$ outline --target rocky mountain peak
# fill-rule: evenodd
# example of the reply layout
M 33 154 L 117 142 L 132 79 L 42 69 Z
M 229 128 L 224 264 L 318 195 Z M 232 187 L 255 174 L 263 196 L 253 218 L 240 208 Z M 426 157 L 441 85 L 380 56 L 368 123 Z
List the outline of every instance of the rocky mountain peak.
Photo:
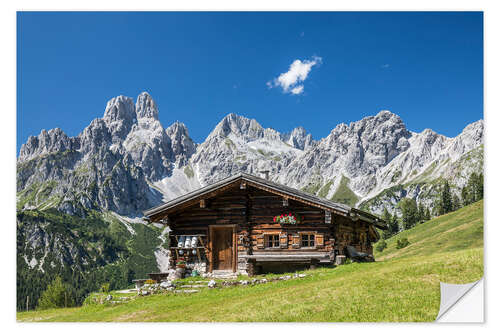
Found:
M 185 124 L 181 122 L 177 121 L 174 122 L 174 123 L 167 128 L 165 130 L 168 135 L 171 136 L 187 135 L 188 137 L 188 130 Z
M 400 122 L 400 117 L 397 115 L 388 110 L 382 110 L 373 118 L 381 119 L 379 120 L 386 121 L 390 119 L 393 118 L 399 119 Z M 368 116 L 367 118 L 369 118 Z
M 114 141 L 120 141 L 129 133 L 132 126 L 137 120 L 134 103 L 132 98 L 120 95 L 108 101 L 103 118 L 106 125 L 114 138 Z
M 315 144 L 314 140 L 312 139 L 312 135 L 307 133 L 304 127 L 300 126 L 295 128 L 289 133 L 283 134 L 283 141 L 295 148 L 299 149 L 304 150 Z
M 466 126 L 460 135 L 465 135 L 471 137 L 471 139 L 476 140 L 482 140 L 484 128 L 484 121 L 485 120 L 481 119 L 477 121 L 470 124 Z
M 230 113 L 223 118 L 217 125 L 214 130 L 210 133 L 209 138 L 217 136 L 226 137 L 232 133 L 237 136 L 249 140 L 256 139 L 262 137 L 264 130 L 260 124 L 254 119 L 250 119 L 233 113 Z
M 190 156 L 195 153 L 196 149 L 196 143 L 190 138 L 187 127 L 184 123 L 177 121 L 174 123 L 165 130 L 166 134 L 170 137 L 172 150 L 175 156 L 182 156 L 182 160 L 180 164 L 185 164 Z
M 484 127 L 484 122 L 482 119 L 477 121 L 466 126 L 462 132 L 455 138 L 451 149 L 458 154 L 462 154 L 482 144 L 483 143 Z
M 18 161 L 22 162 L 43 154 L 58 152 L 62 152 L 68 150 L 78 149 L 78 142 L 69 137 L 59 128 L 55 128 L 48 131 L 43 129 L 38 136 L 30 136 L 25 144 L 22 145 L 19 154 Z
M 152 97 L 146 92 L 143 92 L 137 97 L 136 108 L 137 119 L 144 118 L 148 118 L 158 120 L 158 109 L 156 104 Z
M 132 98 L 121 95 L 111 99 L 107 103 L 105 111 L 103 118 L 108 122 L 119 121 L 123 120 L 132 122 L 136 117 L 134 103 Z

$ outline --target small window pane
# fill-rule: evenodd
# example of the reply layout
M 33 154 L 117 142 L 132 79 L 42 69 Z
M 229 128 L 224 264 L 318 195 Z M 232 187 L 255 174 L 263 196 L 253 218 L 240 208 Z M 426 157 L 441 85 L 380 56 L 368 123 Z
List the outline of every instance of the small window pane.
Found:
M 301 247 L 314 247 L 315 245 L 315 235 L 313 234 L 302 234 L 301 237 Z
M 265 247 L 270 248 L 275 248 L 279 247 L 279 235 L 266 235 L 265 238 Z

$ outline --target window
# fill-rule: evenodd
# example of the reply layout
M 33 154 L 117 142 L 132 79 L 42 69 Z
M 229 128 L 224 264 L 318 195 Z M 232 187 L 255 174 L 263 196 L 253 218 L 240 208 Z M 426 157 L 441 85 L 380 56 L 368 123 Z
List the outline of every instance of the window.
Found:
M 301 247 L 314 247 L 315 245 L 315 235 L 313 234 L 302 234 L 301 237 Z
M 270 235 L 266 235 L 265 238 L 265 247 L 268 248 L 279 248 L 280 244 L 279 243 L 279 235 L 277 234 L 274 234 Z

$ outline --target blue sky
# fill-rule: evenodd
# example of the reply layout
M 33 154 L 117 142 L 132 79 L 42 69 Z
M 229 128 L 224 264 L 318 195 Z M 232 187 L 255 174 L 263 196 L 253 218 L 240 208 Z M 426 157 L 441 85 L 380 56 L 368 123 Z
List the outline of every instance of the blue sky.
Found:
M 386 13 L 382 12 L 364 13 L 303 13 L 297 12 L 275 13 L 159 13 L 91 13 L 32 13 L 24 12 L 17 15 L 17 149 L 32 135 L 38 135 L 41 130 L 60 127 L 70 136 L 76 135 L 96 117 L 102 117 L 107 100 L 120 94 L 135 97 L 142 91 L 148 91 L 159 105 L 161 123 L 166 127 L 176 120 L 185 122 L 194 141 L 202 142 L 217 123 L 227 114 L 232 112 L 256 119 L 264 126 L 286 132 L 301 125 L 317 139 L 326 136 L 340 122 L 348 123 L 387 109 L 401 116 L 409 129 L 418 132 L 428 127 L 446 136 L 456 136 L 467 124 L 483 117 L 483 13 Z

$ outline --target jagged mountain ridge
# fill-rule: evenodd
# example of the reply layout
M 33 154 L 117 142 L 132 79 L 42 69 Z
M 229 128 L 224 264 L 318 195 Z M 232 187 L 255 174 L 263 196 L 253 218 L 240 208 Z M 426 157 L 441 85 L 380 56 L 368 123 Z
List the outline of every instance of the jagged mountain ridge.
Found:
M 190 139 L 185 124 L 175 123 L 165 130 L 159 122 L 157 106 L 149 94 L 141 93 L 134 104 L 132 98 L 121 96 L 111 99 L 107 104 L 103 118 L 94 119 L 78 136 L 70 138 L 59 128 L 48 131 L 43 130 L 38 137 L 31 136 L 21 148 L 17 165 L 17 189 L 20 194 L 43 191 L 45 196 L 34 205 L 32 200 L 24 204 L 24 208 L 39 207 L 47 201 L 51 202 L 43 208 L 54 206 L 65 213 L 82 215 L 86 209 L 109 210 L 122 215 L 135 216 L 144 208 L 161 202 L 162 194 L 152 188 L 149 183 L 168 177 L 176 167 L 182 167 L 195 150 L 197 145 Z
M 103 118 L 96 119 L 76 137 L 69 138 L 61 129 L 42 131 L 38 137 L 31 137 L 21 148 L 18 160 L 18 205 L 19 209 L 53 207 L 70 214 L 84 214 L 86 209 L 109 210 L 121 215 L 140 216 L 142 210 L 241 171 L 257 174 L 262 170 L 269 170 L 272 180 L 331 199 L 357 205 L 378 213 L 385 204 L 393 204 L 404 196 L 412 196 L 423 201 L 423 188 L 437 179 L 448 178 L 457 188 L 463 185 L 471 171 L 482 171 L 482 154 L 475 154 L 473 160 L 460 161 L 467 154 L 483 148 L 483 120 L 468 125 L 456 138 L 449 138 L 427 129 L 419 133 L 410 132 L 399 116 L 387 111 L 348 124 L 338 124 L 326 138 L 316 141 L 301 127 L 284 134 L 270 128 L 264 128 L 255 120 L 232 114 L 223 118 L 203 143 L 197 144 L 190 138 L 186 126 L 178 121 L 164 130 L 158 119 L 158 107 L 149 94 L 141 93 L 135 104 L 130 97 L 119 96 L 109 100 Z M 366 205 L 386 190 L 396 186 L 405 188 L 398 196 Z

